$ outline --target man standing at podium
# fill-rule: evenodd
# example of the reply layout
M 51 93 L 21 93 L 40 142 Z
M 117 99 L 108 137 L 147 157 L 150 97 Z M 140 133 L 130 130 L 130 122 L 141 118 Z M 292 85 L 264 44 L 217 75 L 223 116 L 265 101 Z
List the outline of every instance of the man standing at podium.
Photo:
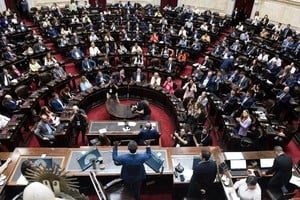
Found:
M 134 141 L 130 141 L 128 145 L 128 147 L 129 153 L 120 155 L 118 155 L 118 147 L 119 143 L 120 142 L 116 141 L 114 143 L 113 152 L 112 156 L 114 161 L 115 162 L 120 165 L 122 165 L 121 174 L 121 179 L 123 179 L 128 189 L 132 191 L 136 200 L 140 200 L 140 191 L 142 183 L 142 180 L 146 178 L 146 172 L 144 167 L 144 163 L 151 157 L 151 152 L 150 143 L 149 141 L 145 141 L 146 145 L 147 145 L 145 153 L 138 153 L 136 152 L 138 147 L 136 142 Z

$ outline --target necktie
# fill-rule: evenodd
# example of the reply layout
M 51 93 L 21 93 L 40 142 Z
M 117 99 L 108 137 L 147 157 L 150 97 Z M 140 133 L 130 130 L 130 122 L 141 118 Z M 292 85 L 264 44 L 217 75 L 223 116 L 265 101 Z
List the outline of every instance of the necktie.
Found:
M 47 135 L 51 135 L 52 134 L 52 130 L 49 124 L 47 123 L 45 123 L 45 126 L 47 130 Z

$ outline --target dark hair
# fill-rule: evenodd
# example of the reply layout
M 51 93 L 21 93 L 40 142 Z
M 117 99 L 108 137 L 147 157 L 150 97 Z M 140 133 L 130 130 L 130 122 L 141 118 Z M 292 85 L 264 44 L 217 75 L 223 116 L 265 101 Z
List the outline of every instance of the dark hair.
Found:
M 128 143 L 128 149 L 130 153 L 135 153 L 138 147 L 136 142 L 132 140 Z
M 250 186 L 255 186 L 257 183 L 257 177 L 252 175 L 253 176 L 248 176 L 246 180 L 247 185 Z
M 209 159 L 211 155 L 211 153 L 210 152 L 206 150 L 202 150 L 201 154 L 203 159 L 206 161 L 209 160 Z

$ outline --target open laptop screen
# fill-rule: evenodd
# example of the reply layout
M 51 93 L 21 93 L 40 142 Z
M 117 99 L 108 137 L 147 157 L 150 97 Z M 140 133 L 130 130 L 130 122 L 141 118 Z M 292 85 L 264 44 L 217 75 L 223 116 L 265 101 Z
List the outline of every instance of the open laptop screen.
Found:
M 274 158 L 266 158 L 264 159 L 260 159 L 260 167 L 263 168 L 271 168 L 273 166 Z
M 230 168 L 233 169 L 245 169 L 247 168 L 246 161 L 247 160 L 230 160 Z

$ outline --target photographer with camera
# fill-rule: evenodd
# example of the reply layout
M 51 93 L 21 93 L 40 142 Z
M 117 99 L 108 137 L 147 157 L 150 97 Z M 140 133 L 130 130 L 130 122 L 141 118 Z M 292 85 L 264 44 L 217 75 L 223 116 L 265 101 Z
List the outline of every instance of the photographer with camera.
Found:
M 151 115 L 151 110 L 149 104 L 150 103 L 146 100 L 143 100 L 139 102 L 138 101 L 136 105 L 131 106 L 131 109 L 133 113 L 135 113 L 139 114 L 141 120 L 149 120 Z
M 86 129 L 88 124 L 87 120 L 87 116 L 84 110 L 79 108 L 77 105 L 75 105 L 72 107 L 73 113 L 73 115 L 71 119 L 72 123 L 72 132 L 73 136 L 75 139 L 75 145 L 79 144 L 78 143 L 78 138 L 81 130 L 82 136 L 82 144 L 85 144 L 85 139 Z
M 176 132 L 172 135 L 172 137 L 175 141 L 173 146 L 175 147 L 192 146 L 191 137 L 192 133 L 191 135 L 190 128 L 188 127 L 184 127 L 186 128 L 181 128 L 179 132 L 180 133 Z

